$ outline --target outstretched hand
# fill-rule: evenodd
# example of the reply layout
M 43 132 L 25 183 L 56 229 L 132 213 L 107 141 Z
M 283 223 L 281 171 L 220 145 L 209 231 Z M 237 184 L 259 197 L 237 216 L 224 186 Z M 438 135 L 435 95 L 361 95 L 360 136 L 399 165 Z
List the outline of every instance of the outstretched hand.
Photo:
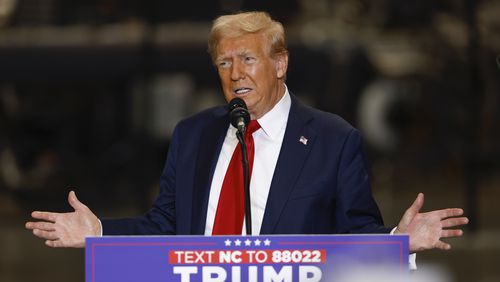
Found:
M 34 235 L 46 240 L 45 245 L 52 247 L 70 247 L 83 248 L 85 245 L 85 236 L 99 236 L 101 233 L 101 227 L 98 219 L 92 211 L 85 205 L 78 200 L 73 190 L 68 194 L 68 201 L 75 212 L 61 213 L 34 211 L 31 215 L 35 219 L 42 220 L 37 222 L 27 222 L 25 226 L 32 231 Z
M 453 228 L 468 223 L 468 217 L 462 217 L 464 211 L 459 208 L 450 208 L 422 213 L 419 212 L 424 203 L 424 195 L 420 192 L 413 204 L 407 209 L 399 223 L 394 234 L 403 233 L 409 234 L 409 245 L 410 252 L 415 252 L 435 248 L 445 250 L 451 249 L 451 245 L 440 240 L 443 238 L 463 236 L 463 231 L 460 229 L 444 229 L 447 228 Z

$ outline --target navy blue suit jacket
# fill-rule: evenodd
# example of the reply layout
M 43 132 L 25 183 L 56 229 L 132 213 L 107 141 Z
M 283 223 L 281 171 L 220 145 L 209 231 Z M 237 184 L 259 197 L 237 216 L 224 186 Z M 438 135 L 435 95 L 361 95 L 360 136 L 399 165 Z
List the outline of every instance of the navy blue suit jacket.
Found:
M 338 116 L 305 106 L 292 96 L 292 102 L 284 138 L 269 193 L 260 234 L 326 234 L 349 233 L 388 233 L 389 229 L 384 227 L 379 210 L 372 196 L 366 164 L 362 151 L 362 142 L 359 132 Z M 180 122 L 174 131 L 165 167 L 161 177 L 160 193 L 153 206 L 145 215 L 136 218 L 122 219 L 102 219 L 103 235 L 116 235 L 203 234 L 205 229 L 206 215 L 210 188 L 216 164 L 229 123 L 226 106 L 220 106 L 202 112 Z M 308 139 L 307 144 L 299 142 L 301 135 Z

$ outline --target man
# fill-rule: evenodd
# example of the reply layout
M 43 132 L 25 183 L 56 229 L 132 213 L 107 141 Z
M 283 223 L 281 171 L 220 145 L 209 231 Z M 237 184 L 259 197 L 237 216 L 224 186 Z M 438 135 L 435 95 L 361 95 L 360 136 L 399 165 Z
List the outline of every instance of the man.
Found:
M 338 116 L 310 108 L 300 103 L 287 89 L 285 81 L 288 64 L 288 54 L 282 25 L 260 11 L 219 17 L 214 23 L 209 38 L 209 52 L 218 71 L 226 101 L 239 97 L 247 104 L 255 132 L 245 137 L 251 142 L 253 165 L 250 184 L 253 234 L 326 234 L 349 233 L 390 233 L 390 229 L 384 227 L 378 208 L 372 196 L 365 160 L 361 148 L 361 138 L 359 132 Z M 71 191 L 67 200 L 76 211 L 68 213 L 33 212 L 31 216 L 42 221 L 26 223 L 26 227 L 52 247 L 83 247 L 85 236 L 140 234 L 245 234 L 240 211 L 223 211 L 226 194 L 242 189 L 239 184 L 227 185 L 234 155 L 238 155 L 236 129 L 229 124 L 228 107 L 222 106 L 204 111 L 180 122 L 175 130 L 160 184 L 160 193 L 151 210 L 141 217 L 127 219 L 99 220 Z M 461 209 L 446 209 L 423 213 L 419 213 L 424 201 L 423 194 L 419 194 L 392 232 L 410 234 L 410 252 L 433 248 L 446 249 L 452 247 L 440 239 L 463 235 L 460 229 L 444 229 L 468 223 Z M 228 214 L 235 222 L 232 230 L 224 230 Z

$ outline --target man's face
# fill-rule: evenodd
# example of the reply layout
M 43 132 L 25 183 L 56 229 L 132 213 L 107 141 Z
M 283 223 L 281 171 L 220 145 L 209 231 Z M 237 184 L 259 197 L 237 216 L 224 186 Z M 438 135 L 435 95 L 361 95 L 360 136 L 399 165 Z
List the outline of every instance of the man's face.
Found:
M 248 34 L 240 37 L 232 38 L 223 38 L 218 44 L 215 63 L 219 74 L 225 98 L 228 102 L 233 98 L 238 97 L 244 100 L 247 106 L 252 119 L 258 119 L 274 107 L 283 95 L 285 90 L 283 82 L 287 67 L 288 59 L 287 54 L 276 55 L 274 59 L 270 55 L 265 37 L 260 34 Z

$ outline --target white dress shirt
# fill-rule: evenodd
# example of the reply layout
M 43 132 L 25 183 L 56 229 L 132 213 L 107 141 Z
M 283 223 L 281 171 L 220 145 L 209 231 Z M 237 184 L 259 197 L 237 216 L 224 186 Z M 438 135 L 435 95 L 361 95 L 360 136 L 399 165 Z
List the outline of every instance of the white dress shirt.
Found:
M 258 235 L 260 232 L 267 200 L 273 176 L 284 136 L 289 113 L 291 105 L 291 99 L 287 88 L 285 86 L 285 93 L 278 103 L 268 112 L 257 121 L 262 127 L 253 133 L 255 150 L 253 167 L 250 184 L 252 227 L 252 235 Z M 230 125 L 227 131 L 217 163 L 211 185 L 208 206 L 205 235 L 211 235 L 212 233 L 216 212 L 223 181 L 233 153 L 238 143 L 236 136 L 236 128 Z M 244 236 L 246 233 L 243 223 L 242 230 Z

